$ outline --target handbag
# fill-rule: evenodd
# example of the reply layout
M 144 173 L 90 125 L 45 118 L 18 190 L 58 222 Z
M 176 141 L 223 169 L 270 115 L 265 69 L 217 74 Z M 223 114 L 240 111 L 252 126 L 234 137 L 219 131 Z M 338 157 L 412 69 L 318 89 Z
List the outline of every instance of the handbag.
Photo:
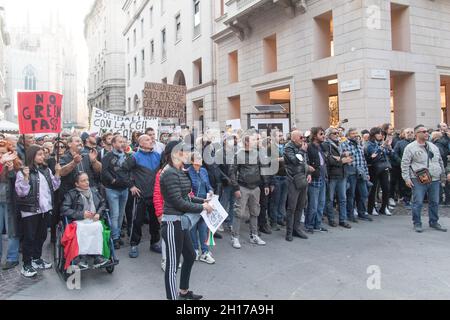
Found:
M 432 182 L 432 177 L 429 170 L 430 160 L 430 154 L 429 150 L 428 143 L 426 143 L 427 159 L 427 168 L 420 169 L 416 171 L 413 170 L 414 173 L 418 180 L 420 184 L 425 185 L 431 184 Z M 411 169 L 412 171 L 412 167 L 411 165 Z
M 389 161 L 387 160 L 384 161 L 378 161 L 372 164 L 372 166 L 374 169 L 376 175 L 378 175 L 387 170 L 393 169 Z

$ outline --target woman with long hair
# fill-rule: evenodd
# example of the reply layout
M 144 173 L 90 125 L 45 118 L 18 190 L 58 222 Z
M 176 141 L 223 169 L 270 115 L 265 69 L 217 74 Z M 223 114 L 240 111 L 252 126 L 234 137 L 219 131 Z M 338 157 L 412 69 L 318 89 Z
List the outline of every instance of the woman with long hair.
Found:
M 369 168 L 369 174 L 373 185 L 370 191 L 368 202 L 368 212 L 373 215 L 384 214 L 389 216 L 392 215 L 388 208 L 389 200 L 389 172 L 392 167 L 390 163 L 389 158 L 392 152 L 392 148 L 390 147 L 389 140 L 385 140 L 383 136 L 383 130 L 377 127 L 370 130 L 370 136 L 367 148 L 367 160 L 371 165 Z M 375 200 L 379 184 L 382 191 L 382 204 L 379 212 L 378 213 L 375 207 Z
M 43 149 L 39 146 L 33 145 L 26 149 L 26 165 L 22 170 L 17 173 L 17 178 L 15 184 L 15 188 L 17 196 L 17 204 L 21 214 L 23 226 L 23 267 L 21 272 L 24 277 L 31 278 L 37 275 L 37 269 L 45 270 L 51 268 L 52 264 L 42 259 L 42 248 L 47 236 L 47 228 L 49 224 L 48 220 L 52 212 L 54 203 L 53 200 L 54 191 L 58 189 L 61 183 L 60 173 L 61 167 L 58 163 L 55 167 L 55 176 L 45 164 L 45 158 Z

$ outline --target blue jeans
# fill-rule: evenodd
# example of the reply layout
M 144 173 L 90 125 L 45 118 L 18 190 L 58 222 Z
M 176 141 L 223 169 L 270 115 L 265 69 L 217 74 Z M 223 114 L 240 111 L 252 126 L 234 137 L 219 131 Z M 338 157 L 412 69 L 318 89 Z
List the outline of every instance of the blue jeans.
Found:
M 110 216 L 112 223 L 112 239 L 117 241 L 120 237 L 120 233 L 125 213 L 125 209 L 128 198 L 128 189 L 122 190 L 117 190 L 105 188 L 106 196 L 110 212 Z
M 417 179 L 413 179 L 414 186 L 413 191 L 413 198 L 412 213 L 414 225 L 421 225 L 421 213 L 423 205 L 424 198 L 426 194 L 428 194 L 429 210 L 429 221 L 430 225 L 437 224 L 439 219 L 438 215 L 438 211 L 440 192 L 440 181 L 431 182 L 433 183 L 428 185 L 423 185 L 418 183 Z
M 340 179 L 330 179 L 328 185 L 327 192 L 326 211 L 329 222 L 334 221 L 334 201 L 335 195 L 337 195 L 339 211 L 339 223 L 345 223 L 347 218 L 347 201 L 346 194 L 347 180 L 344 178 Z
M 226 225 L 233 226 L 234 210 L 235 198 L 232 186 L 227 186 L 223 188 L 222 195 L 220 201 L 221 204 L 225 210 L 229 215 L 225 221 Z
M 285 220 L 286 216 L 286 208 L 288 192 L 287 188 L 288 186 L 287 178 L 280 176 L 275 176 L 274 180 L 275 184 L 275 188 L 271 196 L 270 207 L 271 207 L 270 214 L 270 218 L 272 223 L 276 223 Z
M 191 232 L 191 237 L 193 244 L 193 246 L 195 250 L 199 250 L 199 246 L 198 242 L 200 237 L 201 249 L 201 250 L 203 254 L 209 252 L 209 249 L 207 244 L 206 243 L 208 239 L 208 228 L 203 218 L 200 218 L 200 219 L 197 224 L 193 226 L 190 232 Z M 197 235 L 198 233 L 199 237 Z
M 366 212 L 366 206 L 365 204 L 368 198 L 367 180 L 362 179 L 357 177 L 357 175 L 351 175 L 347 177 L 347 183 L 348 187 L 347 194 L 347 216 L 350 220 L 354 218 L 354 211 L 355 199 L 357 203 L 358 215 L 360 216 L 364 216 Z M 358 199 L 356 199 L 356 192 L 358 195 Z
M 315 187 L 309 184 L 308 191 L 308 204 L 306 212 L 305 223 L 305 228 L 310 230 L 317 229 L 321 228 L 322 224 L 322 219 L 325 206 L 326 196 L 326 183 L 324 182 L 321 187 Z
M 5 226 L 8 233 L 8 225 L 9 205 L 5 203 L 0 203 L 0 261 L 2 257 L 3 242 L 2 237 L 2 233 Z M 19 238 L 8 237 L 8 241 L 7 262 L 19 262 L 19 250 L 20 242 Z

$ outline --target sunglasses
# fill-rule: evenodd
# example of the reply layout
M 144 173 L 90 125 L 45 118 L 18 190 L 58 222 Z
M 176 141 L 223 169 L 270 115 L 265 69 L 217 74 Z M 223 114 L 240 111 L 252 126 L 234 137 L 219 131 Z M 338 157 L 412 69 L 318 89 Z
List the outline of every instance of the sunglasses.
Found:
M 329 135 L 338 135 L 340 133 L 336 132 L 333 132 Z
M 58 146 L 57 147 L 57 148 L 62 149 L 66 149 L 66 146 L 62 145 Z

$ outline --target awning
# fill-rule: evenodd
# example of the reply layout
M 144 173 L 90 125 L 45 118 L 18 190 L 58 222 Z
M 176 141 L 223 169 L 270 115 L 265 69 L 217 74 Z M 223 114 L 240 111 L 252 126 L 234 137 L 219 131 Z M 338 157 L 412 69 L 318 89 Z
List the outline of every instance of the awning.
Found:
M 0 120 L 0 132 L 4 132 L 17 133 L 19 132 L 19 127 L 17 124 L 4 120 Z

